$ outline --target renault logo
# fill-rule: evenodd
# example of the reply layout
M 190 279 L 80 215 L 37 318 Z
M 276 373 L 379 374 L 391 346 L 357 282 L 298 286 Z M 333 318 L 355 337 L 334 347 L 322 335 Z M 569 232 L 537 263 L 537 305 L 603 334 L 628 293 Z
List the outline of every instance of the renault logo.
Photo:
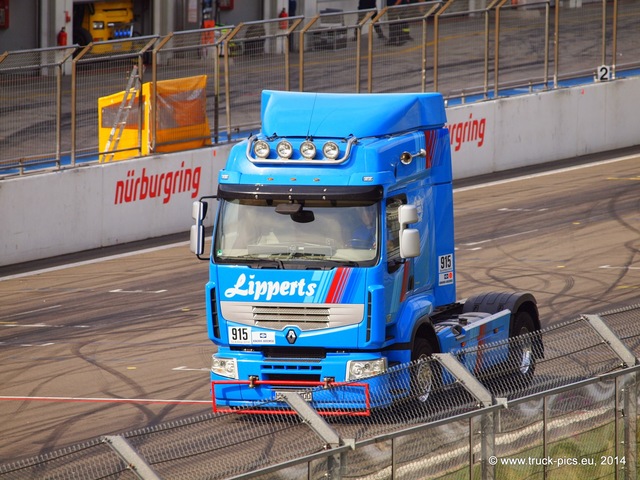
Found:
M 296 342 L 297 338 L 297 336 L 294 330 L 291 329 L 287 331 L 286 337 L 287 341 L 291 344 L 293 344 Z

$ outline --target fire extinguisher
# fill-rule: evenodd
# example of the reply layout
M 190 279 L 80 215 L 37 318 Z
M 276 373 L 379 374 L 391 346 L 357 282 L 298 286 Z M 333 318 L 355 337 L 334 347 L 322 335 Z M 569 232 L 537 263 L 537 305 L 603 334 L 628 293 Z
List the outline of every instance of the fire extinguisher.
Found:
M 288 28 L 288 21 L 284 20 L 286 21 L 281 21 L 279 24 L 279 28 L 285 30 Z M 283 19 L 288 17 L 288 15 L 284 7 L 278 16 L 278 18 L 279 18 Z
M 66 46 L 67 44 L 67 37 L 66 28 L 63 26 L 57 35 L 57 45 L 60 46 Z

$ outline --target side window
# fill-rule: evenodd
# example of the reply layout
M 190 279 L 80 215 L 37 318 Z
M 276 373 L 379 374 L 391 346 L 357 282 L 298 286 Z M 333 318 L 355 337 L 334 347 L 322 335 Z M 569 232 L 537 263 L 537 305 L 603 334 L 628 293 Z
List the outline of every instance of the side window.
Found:
M 402 263 L 402 260 L 400 256 L 399 237 L 399 232 L 400 226 L 398 220 L 398 209 L 401 205 L 406 203 L 406 197 L 402 196 L 403 197 L 395 197 L 388 199 L 386 209 L 387 259 L 387 264 L 389 273 L 396 271 Z

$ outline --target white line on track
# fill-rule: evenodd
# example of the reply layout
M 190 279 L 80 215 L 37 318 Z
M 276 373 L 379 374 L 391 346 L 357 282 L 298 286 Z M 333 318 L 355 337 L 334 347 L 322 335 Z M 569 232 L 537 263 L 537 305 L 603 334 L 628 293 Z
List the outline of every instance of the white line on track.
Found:
M 53 305 L 51 306 L 50 306 L 38 309 L 13 314 L 6 316 L 3 317 L 4 320 L 20 316 L 32 314 L 54 309 L 59 308 L 63 305 Z
M 168 290 L 164 289 L 155 291 L 135 290 L 130 290 L 116 289 L 114 290 L 109 290 L 109 293 L 148 293 L 157 294 L 166 292 Z
M 31 324 L 23 325 L 13 322 L 9 323 L 3 322 L 1 324 L 0 322 L 0 327 L 9 327 L 13 328 L 17 327 L 26 328 L 44 328 L 49 327 L 48 325 L 44 324 Z
M 616 266 L 604 265 L 599 267 L 599 268 L 604 269 L 617 269 L 636 270 L 640 270 L 640 267 L 628 266 Z
M 89 325 L 71 325 L 73 326 L 65 325 L 50 325 L 41 323 L 37 324 L 19 324 L 15 322 L 8 322 L 0 321 L 0 327 L 15 328 L 89 328 Z
M 90 260 L 66 264 L 39 270 L 22 273 L 4 277 L 0 277 L 0 281 L 14 279 L 51 272 L 57 271 L 80 266 L 93 264 L 116 259 L 124 258 L 141 254 L 150 253 L 163 250 L 181 246 L 185 246 L 189 244 L 189 242 L 180 242 L 178 243 L 170 244 L 121 254 L 98 258 Z
M 112 403 L 135 404 L 195 404 L 212 404 L 211 400 L 188 400 L 166 399 L 137 399 L 133 398 L 129 399 L 117 398 L 102 398 L 80 397 L 59 397 L 37 396 L 0 396 L 0 401 L 36 401 L 51 402 L 70 403 L 74 402 L 81 403 Z
M 189 368 L 185 366 L 181 366 L 171 369 L 174 371 L 208 371 L 211 369 L 207 368 Z
M 522 235 L 533 233 L 538 231 L 538 229 L 528 231 L 524 232 L 520 232 L 513 234 L 502 236 L 492 238 L 476 242 L 465 243 L 461 245 L 468 246 L 473 246 L 495 241 L 503 239 L 510 238 Z
M 541 177 L 578 170 L 584 168 L 588 168 L 639 158 L 638 154 L 634 154 L 597 162 L 558 169 L 516 177 L 464 187 L 456 188 L 455 187 L 454 192 L 461 192 L 498 185 L 519 181 Z

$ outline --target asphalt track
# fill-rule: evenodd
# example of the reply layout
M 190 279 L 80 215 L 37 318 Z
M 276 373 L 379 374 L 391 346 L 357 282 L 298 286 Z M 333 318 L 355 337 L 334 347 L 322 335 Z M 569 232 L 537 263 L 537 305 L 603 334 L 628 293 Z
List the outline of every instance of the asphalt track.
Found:
M 182 236 L 181 241 L 142 249 L 115 249 L 0 269 L 0 464 L 44 453 L 102 435 L 124 432 L 210 411 L 208 369 L 214 348 L 206 337 L 203 290 L 208 266 L 191 255 Z M 574 318 L 580 313 L 595 313 L 640 302 L 640 155 L 636 152 L 621 152 L 558 170 L 496 176 L 457 183 L 455 197 L 458 297 L 496 289 L 529 290 L 537 296 L 544 326 Z

